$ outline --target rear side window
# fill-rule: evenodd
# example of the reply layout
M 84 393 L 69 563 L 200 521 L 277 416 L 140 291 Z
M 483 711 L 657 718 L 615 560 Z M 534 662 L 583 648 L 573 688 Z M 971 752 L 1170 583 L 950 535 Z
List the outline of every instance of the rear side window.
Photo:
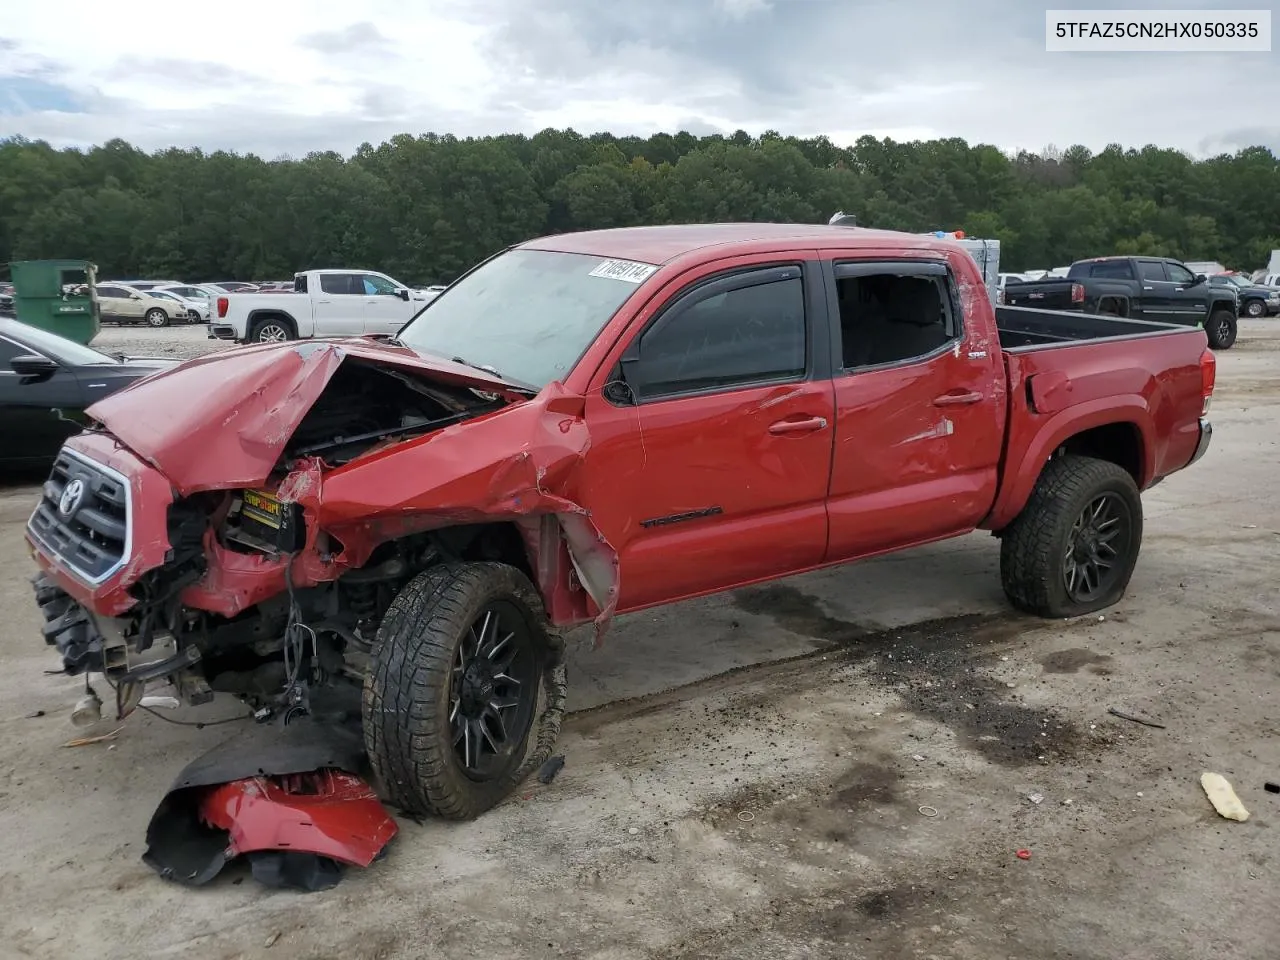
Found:
M 1143 281 L 1165 282 L 1167 280 L 1164 269 L 1164 265 L 1160 262 L 1146 261 L 1139 261 L 1139 267 Z
M 909 266 L 904 265 L 899 272 L 863 272 L 854 267 L 851 275 L 841 276 L 842 268 L 837 266 L 837 286 L 840 314 L 842 365 L 845 370 L 920 360 L 959 339 L 962 334 L 961 326 L 952 310 L 952 300 L 947 276 L 930 273 L 913 274 Z
M 803 283 L 798 266 L 791 277 L 747 285 L 721 292 L 714 286 L 701 296 L 696 292 L 673 305 L 640 339 L 638 360 L 627 368 L 627 381 L 641 402 L 685 393 L 800 378 L 805 374 L 807 341 Z M 778 276 L 777 267 L 761 272 L 761 278 Z
M 1097 278 L 1130 280 L 1134 279 L 1132 267 L 1128 260 L 1100 261 L 1093 265 L 1090 272 L 1091 277 Z
M 364 295 L 363 276 L 350 274 L 320 274 L 321 291 L 328 294 L 339 295 Z

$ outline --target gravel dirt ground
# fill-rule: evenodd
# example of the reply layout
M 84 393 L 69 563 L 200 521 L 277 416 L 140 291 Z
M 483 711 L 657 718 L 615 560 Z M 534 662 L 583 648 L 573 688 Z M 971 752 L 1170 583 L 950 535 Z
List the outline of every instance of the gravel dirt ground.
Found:
M 567 764 L 551 785 L 534 784 L 475 823 L 404 822 L 387 858 L 323 894 L 276 893 L 235 872 L 196 892 L 161 881 L 139 861 L 146 822 L 176 772 L 230 729 L 179 727 L 144 714 L 129 718 L 116 743 L 64 749 L 79 681 L 44 674 L 58 663 L 40 640 L 21 533 L 35 493 L 31 485 L 0 488 L 0 832 L 7 850 L 1 869 L 0 958 L 418 958 L 867 958 L 871 960 L 1163 960 L 1167 958 L 1275 958 L 1280 937 L 1280 798 L 1262 785 L 1280 779 L 1280 493 L 1280 321 L 1244 322 L 1237 347 L 1220 355 L 1214 445 L 1203 461 L 1146 494 L 1146 544 L 1127 598 L 1102 617 L 1051 623 L 1010 614 L 998 587 L 996 542 L 983 535 L 619 620 L 600 651 L 578 639 L 571 658 L 572 710 L 559 745 Z M 97 346 L 114 352 L 190 355 L 217 347 L 198 327 L 169 330 L 105 330 Z M 1253 815 L 1243 824 L 1219 819 L 1198 785 L 1202 771 L 1224 773 Z M 1109 716 L 1110 706 L 1158 719 L 1159 730 Z M 230 716 L 235 703 L 215 703 L 181 718 Z

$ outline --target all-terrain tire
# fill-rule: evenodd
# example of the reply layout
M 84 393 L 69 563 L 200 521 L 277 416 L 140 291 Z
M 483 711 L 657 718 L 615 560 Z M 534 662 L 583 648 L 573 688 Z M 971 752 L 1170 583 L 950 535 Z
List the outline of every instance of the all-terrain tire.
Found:
M 501 802 L 549 757 L 558 738 L 564 714 L 567 690 L 562 640 L 549 631 L 542 601 L 529 579 L 513 566 L 497 563 L 449 563 L 431 567 L 408 583 L 393 601 L 379 628 L 363 690 L 363 725 L 365 744 L 376 779 L 390 804 L 415 814 L 434 814 L 452 820 L 471 820 Z M 476 780 L 467 775 L 454 749 L 450 717 L 452 668 L 458 647 L 482 611 L 494 601 L 505 602 L 523 617 L 539 650 L 537 691 L 530 726 L 508 756 L 506 769 L 492 779 Z
M 1115 604 L 1124 596 L 1141 548 L 1143 516 L 1140 492 L 1132 476 L 1117 464 L 1089 457 L 1070 455 L 1049 460 L 1039 478 L 1027 505 L 1001 535 L 1001 576 L 1003 589 L 1011 604 L 1021 611 L 1048 618 L 1065 618 L 1088 614 Z M 1105 592 L 1087 602 L 1080 602 L 1069 595 L 1065 574 L 1067 549 L 1074 522 L 1091 502 L 1107 492 L 1116 496 L 1128 507 L 1130 522 L 1127 548 L 1117 562 L 1116 574 Z
M 152 308 L 147 311 L 144 317 L 146 324 L 154 328 L 160 328 L 167 327 L 170 321 L 167 312 L 160 308 Z
M 1205 323 L 1205 330 L 1210 348 L 1216 350 L 1225 350 L 1230 348 L 1235 342 L 1237 335 L 1237 320 L 1230 310 L 1222 309 L 1213 312 Z

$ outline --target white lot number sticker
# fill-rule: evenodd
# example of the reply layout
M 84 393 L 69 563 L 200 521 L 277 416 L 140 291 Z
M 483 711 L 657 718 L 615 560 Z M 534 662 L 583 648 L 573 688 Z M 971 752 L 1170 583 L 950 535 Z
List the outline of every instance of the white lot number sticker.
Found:
M 640 284 L 655 272 L 659 268 L 653 265 L 631 261 L 614 259 L 604 261 L 590 272 L 590 276 L 613 279 L 636 284 Z

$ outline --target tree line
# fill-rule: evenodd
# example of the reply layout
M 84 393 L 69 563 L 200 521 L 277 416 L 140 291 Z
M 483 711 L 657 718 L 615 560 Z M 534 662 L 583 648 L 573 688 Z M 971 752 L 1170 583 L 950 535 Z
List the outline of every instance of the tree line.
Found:
M 82 258 L 98 263 L 102 276 L 196 280 L 289 278 L 295 270 L 330 267 L 378 268 L 407 283 L 443 283 L 506 245 L 548 233 L 632 225 L 719 221 L 825 222 L 837 209 L 854 214 L 862 225 L 919 232 L 943 228 L 1001 240 L 1005 270 L 1049 268 L 1097 254 L 1137 254 L 1220 261 L 1238 269 L 1261 267 L 1280 242 L 1280 165 L 1271 150 L 1259 146 L 1200 161 L 1174 149 L 1109 147 L 1096 154 L 1082 146 L 1008 155 L 995 147 L 952 139 L 904 143 L 866 136 L 843 148 L 822 137 L 662 134 L 642 138 L 549 129 L 537 134 L 460 139 L 450 135 L 399 135 L 377 146 L 365 143 L 349 158 L 332 151 L 268 161 L 256 156 L 175 148 L 148 154 L 119 139 L 86 150 L 60 149 L 21 138 L 0 139 L 0 264 L 15 259 Z

